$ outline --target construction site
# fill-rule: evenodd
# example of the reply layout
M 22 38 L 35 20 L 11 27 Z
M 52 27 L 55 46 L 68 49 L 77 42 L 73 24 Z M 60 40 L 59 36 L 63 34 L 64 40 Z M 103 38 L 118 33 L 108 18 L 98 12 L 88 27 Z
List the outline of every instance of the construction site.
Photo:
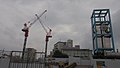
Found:
M 67 40 L 67 42 L 64 42 L 60 41 L 55 44 L 53 50 L 49 56 L 48 53 L 48 46 L 50 41 L 54 36 L 51 34 L 53 30 L 48 26 L 45 26 L 43 22 L 42 23 L 41 18 L 47 11 L 48 10 L 44 10 L 41 14 L 35 14 L 36 19 L 33 20 L 23 24 L 23 28 L 21 30 L 24 34 L 23 50 L 21 51 L 7 51 L 1 50 L 0 53 L 0 68 L 115 68 L 119 68 L 120 64 L 120 54 L 118 50 L 117 51 L 115 50 L 114 37 L 113 33 L 111 16 L 110 9 L 94 9 L 91 14 L 91 19 L 90 17 L 91 23 L 91 29 L 92 37 L 91 35 L 92 40 L 93 50 L 87 49 L 81 49 L 79 45 L 75 45 L 75 47 L 73 47 L 73 41 L 71 40 Z M 35 48 L 31 48 L 25 46 L 27 46 L 27 41 L 29 36 L 30 30 L 29 30 L 32 26 L 33 28 L 35 23 L 36 25 L 36 21 L 38 21 L 42 27 L 46 34 L 45 37 L 45 43 L 44 51 L 37 52 Z M 59 51 L 62 53 L 68 55 L 64 58 L 61 58 L 61 55 L 60 57 L 55 55 L 56 56 L 53 56 L 55 52 L 55 51 Z

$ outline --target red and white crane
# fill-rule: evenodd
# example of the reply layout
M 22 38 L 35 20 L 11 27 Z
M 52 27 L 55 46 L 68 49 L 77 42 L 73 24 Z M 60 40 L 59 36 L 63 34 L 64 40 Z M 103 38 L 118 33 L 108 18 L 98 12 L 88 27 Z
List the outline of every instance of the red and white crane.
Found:
M 36 13 L 35 15 L 37 18 L 32 22 L 28 21 L 30 22 L 24 24 L 24 28 L 21 30 L 25 33 L 24 36 L 25 36 L 23 49 L 22 58 L 24 61 L 24 55 L 26 47 L 27 38 L 29 33 L 29 29 L 38 19 L 43 29 L 45 30 L 46 34 L 46 42 L 45 53 L 45 57 L 46 59 L 47 49 L 47 44 L 49 40 L 49 38 L 53 37 L 51 35 L 51 31 L 53 31 L 49 28 L 48 27 L 49 31 L 47 31 L 47 30 L 42 22 L 41 23 L 40 17 L 42 17 L 42 15 L 46 12 L 48 11 L 46 10 L 38 16 Z
M 46 33 L 46 38 L 45 39 L 46 43 L 45 48 L 45 59 L 47 55 L 47 47 L 49 39 L 50 38 L 52 38 L 51 32 L 53 31 L 48 27 L 49 31 L 48 32 L 44 25 L 41 21 L 38 15 L 36 14 L 35 14 L 41 25 Z

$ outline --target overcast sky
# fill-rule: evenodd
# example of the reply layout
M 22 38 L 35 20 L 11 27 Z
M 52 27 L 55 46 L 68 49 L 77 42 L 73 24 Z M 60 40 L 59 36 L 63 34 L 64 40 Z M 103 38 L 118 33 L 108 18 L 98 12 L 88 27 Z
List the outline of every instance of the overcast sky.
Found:
M 91 23 L 90 18 L 93 10 L 96 9 L 101 9 L 105 8 L 110 9 L 111 13 L 112 22 L 114 33 L 115 47 L 119 49 L 120 51 L 120 30 L 119 32 L 120 26 L 120 7 L 119 9 L 120 4 L 120 0 L 103 0 L 105 1 L 97 0 L 0 0 L 0 50 L 5 48 L 5 50 L 22 50 L 23 46 L 24 37 L 24 33 L 20 30 L 23 28 L 23 24 L 29 21 L 36 19 L 35 14 L 40 14 L 46 9 L 49 11 L 43 15 L 41 19 L 44 24 L 50 27 L 54 31 L 52 32 L 53 38 L 49 40 L 48 51 L 50 51 L 52 50 L 55 43 L 59 41 L 67 41 L 67 39 L 71 39 L 74 41 L 74 45 L 80 45 L 81 48 L 88 48 L 92 49 L 92 42 L 91 27 Z M 30 30 L 29 35 L 27 43 L 27 47 L 32 47 L 38 50 L 39 51 L 44 51 L 45 47 L 45 37 L 46 33 L 45 32 L 41 26 L 38 21 L 30 28 Z

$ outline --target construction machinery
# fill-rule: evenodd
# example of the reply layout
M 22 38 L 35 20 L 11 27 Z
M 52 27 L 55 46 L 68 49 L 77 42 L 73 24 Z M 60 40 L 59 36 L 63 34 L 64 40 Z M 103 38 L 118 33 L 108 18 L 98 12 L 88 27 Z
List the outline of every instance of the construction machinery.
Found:
M 46 34 L 46 42 L 45 53 L 45 57 L 46 59 L 47 51 L 47 46 L 49 39 L 49 38 L 53 37 L 51 35 L 51 31 L 53 31 L 49 28 L 48 27 L 49 31 L 48 32 L 44 25 L 41 21 L 40 19 L 45 12 L 47 12 L 47 10 L 44 11 L 44 12 L 39 15 L 35 14 L 35 15 L 37 18 L 32 22 L 28 21 L 30 22 L 24 24 L 24 28 L 21 30 L 25 33 L 24 36 L 25 36 L 23 48 L 22 58 L 24 61 L 24 55 L 26 47 L 27 38 L 29 33 L 29 29 L 38 19 L 43 29 L 45 30 Z M 28 25 L 29 25 L 29 26 L 28 27 Z
M 48 26 L 49 31 L 48 32 L 44 25 L 41 21 L 38 15 L 36 14 L 35 14 L 37 18 L 39 21 L 39 22 L 43 28 L 46 33 L 46 38 L 45 39 L 46 43 L 45 50 L 45 59 L 47 55 L 47 47 L 49 39 L 49 38 L 53 37 L 51 35 L 51 31 L 52 31 Z

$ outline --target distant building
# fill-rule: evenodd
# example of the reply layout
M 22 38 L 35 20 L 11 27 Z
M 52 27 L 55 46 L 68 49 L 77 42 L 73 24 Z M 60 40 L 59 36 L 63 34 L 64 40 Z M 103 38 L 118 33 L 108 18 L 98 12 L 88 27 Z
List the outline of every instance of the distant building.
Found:
M 53 48 L 54 52 L 56 50 L 62 50 L 60 49 L 66 46 L 66 42 L 62 42 L 60 41 L 58 42 L 54 45 L 54 50 Z
M 77 57 L 81 57 L 81 58 L 85 57 L 86 59 L 90 59 L 92 56 L 92 50 L 86 49 L 80 49 L 80 45 L 75 45 L 75 47 L 73 47 L 73 40 L 69 39 L 68 38 L 67 42 L 60 42 L 62 41 L 57 42 L 54 46 L 53 52 L 51 52 L 52 55 L 54 51 L 57 50 L 61 51 L 63 53 L 69 55 L 67 56 Z
M 92 56 L 92 50 L 87 49 L 83 49 L 72 47 L 67 47 L 69 48 L 65 48 L 61 49 L 61 52 L 67 54 L 69 56 L 75 57 L 79 57 L 83 59 L 90 59 Z
M 26 48 L 25 53 L 24 60 L 25 58 L 25 60 L 30 62 L 35 61 L 36 57 L 36 49 L 32 48 Z
M 69 39 L 68 39 L 66 43 L 66 46 L 69 47 L 73 47 L 73 40 Z
M 54 46 L 54 50 L 53 48 L 54 52 L 56 50 L 60 50 L 60 52 L 62 48 L 71 47 L 73 47 L 73 40 L 69 39 L 68 38 L 67 42 L 60 42 L 62 41 L 57 42 Z

